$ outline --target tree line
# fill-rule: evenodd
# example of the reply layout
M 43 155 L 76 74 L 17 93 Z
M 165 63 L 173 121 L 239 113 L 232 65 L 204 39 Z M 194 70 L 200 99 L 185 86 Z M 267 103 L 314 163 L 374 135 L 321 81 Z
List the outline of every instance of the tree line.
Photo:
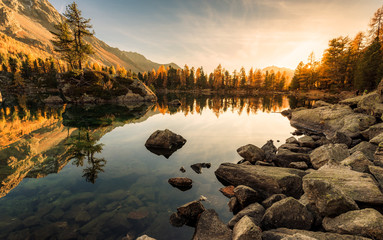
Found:
M 375 12 L 370 22 L 368 32 L 360 32 L 353 38 L 345 37 L 341 36 L 330 40 L 328 47 L 324 52 L 321 60 L 316 60 L 313 52 L 309 55 L 307 63 L 300 62 L 295 70 L 293 79 L 289 87 L 292 90 L 328 89 L 369 90 L 375 89 L 383 77 L 383 12 L 383 6 Z

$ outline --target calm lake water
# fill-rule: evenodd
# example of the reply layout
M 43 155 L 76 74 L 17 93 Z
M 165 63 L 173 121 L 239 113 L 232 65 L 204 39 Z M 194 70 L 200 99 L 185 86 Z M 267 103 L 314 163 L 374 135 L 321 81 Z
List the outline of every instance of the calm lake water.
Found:
M 135 237 L 145 234 L 158 239 L 192 239 L 194 229 L 189 227 L 176 228 L 170 225 L 169 216 L 180 206 L 188 202 L 199 199 L 202 194 L 208 200 L 203 203 L 205 207 L 215 209 L 223 221 L 227 222 L 232 216 L 227 205 L 228 199 L 218 191 L 223 185 L 215 178 L 214 171 L 224 162 L 238 162 L 242 158 L 235 152 L 238 147 L 251 143 L 260 147 L 272 138 L 278 147 L 294 131 L 288 120 L 281 115 L 281 111 L 297 104 L 296 100 L 283 96 L 245 97 L 237 98 L 178 96 L 164 96 L 159 98 L 159 103 L 152 106 L 88 106 L 84 108 L 69 106 L 50 107 L 44 106 L 35 106 L 20 97 L 18 106 L 2 107 L 0 114 L 0 239 L 120 239 L 128 234 Z M 147 150 L 144 145 L 149 136 L 158 129 L 169 129 L 187 139 L 187 143 L 168 158 L 156 155 Z M 184 192 L 170 186 L 167 181 L 173 177 L 190 177 L 193 181 L 193 188 Z M 211 169 L 202 169 L 202 174 L 198 174 L 189 167 L 196 163 L 211 163 Z M 183 102 L 180 108 L 168 107 L 167 102 L 177 97 Z M 179 171 L 182 166 L 186 169 L 186 174 Z

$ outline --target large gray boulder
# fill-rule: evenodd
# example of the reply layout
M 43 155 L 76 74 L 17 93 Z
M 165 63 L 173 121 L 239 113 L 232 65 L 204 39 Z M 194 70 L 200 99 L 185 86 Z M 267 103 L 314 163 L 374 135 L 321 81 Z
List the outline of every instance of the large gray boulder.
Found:
M 338 131 L 345 134 L 350 137 L 355 137 L 359 135 L 361 131 L 363 131 L 375 123 L 375 117 L 368 115 L 355 113 L 349 106 L 343 105 L 331 105 L 312 109 L 305 109 L 294 111 L 292 113 L 290 122 L 293 127 L 307 129 L 309 130 L 322 132 L 329 131 Z
M 318 210 L 321 216 L 336 216 L 348 211 L 355 210 L 359 209 L 359 208 L 355 201 L 345 194 L 342 190 L 330 183 L 322 179 L 304 178 L 303 185 L 304 192 L 308 199 L 310 203 L 314 204 Z
M 350 156 L 349 151 L 346 144 L 328 144 L 320 147 L 314 150 L 310 155 L 310 159 L 312 164 L 315 169 L 318 169 L 323 166 L 328 162 L 331 161 L 340 162 L 346 158 Z
M 255 203 L 248 206 L 239 212 L 229 221 L 228 226 L 231 228 L 233 228 L 237 222 L 245 216 L 246 216 L 250 217 L 253 222 L 258 226 L 260 226 L 261 220 L 265 212 L 265 210 L 262 205 L 258 204 L 259 203 Z
M 313 218 L 312 214 L 308 211 L 306 207 L 297 200 L 291 197 L 287 198 L 273 204 L 271 207 L 266 210 L 265 214 L 262 219 L 262 228 L 267 230 L 272 229 L 283 227 L 294 229 L 302 229 L 309 230 L 313 223 Z
M 352 211 L 342 214 L 334 218 L 325 218 L 323 221 L 323 226 L 326 231 L 331 232 L 343 234 L 360 235 L 360 236 L 369 237 L 376 240 L 383 240 L 383 215 L 374 209 L 369 208 L 367 209 Z
M 174 133 L 167 129 L 163 130 L 158 130 L 153 133 L 147 140 L 145 144 L 145 147 L 152 152 L 158 155 L 163 155 L 168 158 L 174 152 L 179 149 L 186 143 L 186 139 L 185 139 L 180 135 L 178 135 Z
M 343 167 L 337 168 L 323 168 L 317 171 L 313 171 L 307 175 L 303 177 L 303 182 L 312 181 L 317 180 L 326 181 L 330 183 L 339 189 L 345 194 L 352 199 L 357 202 L 373 204 L 383 204 L 383 194 L 380 190 L 376 182 L 370 174 L 362 173 L 351 170 Z
M 219 219 L 218 215 L 214 210 L 210 209 L 208 210 L 207 210 L 202 213 L 197 225 L 196 228 L 193 238 L 193 240 L 204 240 L 208 239 L 213 240 L 231 240 L 232 238 L 232 233 L 231 229 L 228 228 L 226 224 L 225 224 Z
M 282 193 L 289 196 L 293 196 L 299 198 L 302 193 L 302 178 L 306 173 L 303 171 L 289 168 L 269 167 L 264 166 L 242 165 L 227 163 L 223 163 L 215 172 L 215 174 L 219 180 L 226 184 L 235 186 L 244 185 L 254 189 L 265 199 L 274 194 Z
M 253 221 L 250 217 L 246 216 L 243 216 L 235 225 L 233 231 L 233 240 L 262 240 L 262 231 L 259 226 L 255 225 Z
M 360 237 L 362 236 L 348 235 L 340 234 L 324 232 L 315 232 L 303 230 L 292 229 L 282 228 L 277 228 L 279 229 L 275 229 L 263 232 L 263 236 L 262 236 L 264 240 L 281 240 L 286 237 L 291 237 L 295 235 L 296 234 L 305 235 L 303 236 L 311 237 L 318 240 L 371 240 L 370 238 Z
M 368 142 L 364 141 L 363 141 L 351 149 L 350 150 L 350 154 L 352 154 L 358 151 L 362 152 L 370 161 L 374 161 L 374 154 L 377 149 L 377 146 Z
M 340 164 L 344 166 L 348 166 L 351 167 L 352 170 L 360 172 L 368 172 L 368 167 L 373 164 L 362 152 L 358 151 L 356 151 L 350 156 L 342 161 L 341 162 Z
M 238 154 L 246 160 L 253 164 L 254 164 L 258 161 L 262 161 L 265 160 L 266 155 L 262 149 L 254 145 L 250 144 L 248 144 L 237 149 Z

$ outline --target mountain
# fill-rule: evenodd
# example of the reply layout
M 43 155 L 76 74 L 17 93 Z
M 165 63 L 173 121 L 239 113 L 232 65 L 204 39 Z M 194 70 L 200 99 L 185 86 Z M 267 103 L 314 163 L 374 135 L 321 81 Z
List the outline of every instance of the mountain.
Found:
M 3 48 L 8 51 L 21 50 L 27 49 L 28 53 L 44 57 L 55 54 L 53 45 L 50 41 L 53 36 L 50 32 L 55 30 L 54 26 L 62 21 L 64 17 L 46 0 L 0 0 L 0 39 L 11 44 L 0 44 L 0 50 Z M 95 37 L 91 37 L 86 40 L 94 47 L 95 54 L 91 56 L 90 62 L 97 62 L 107 66 L 114 65 L 119 65 L 136 72 L 149 71 L 153 69 L 157 69 L 162 65 L 170 65 L 175 68 L 180 68 L 174 63 L 161 64 L 150 61 L 142 55 L 138 53 L 122 51 L 117 48 L 112 47 Z
M 264 73 L 267 71 L 269 72 L 274 71 L 275 73 L 279 71 L 280 73 L 286 72 L 287 79 L 286 84 L 286 86 L 289 86 L 294 75 L 294 70 L 293 70 L 289 68 L 273 66 L 270 66 L 263 69 L 262 70 L 263 74 Z

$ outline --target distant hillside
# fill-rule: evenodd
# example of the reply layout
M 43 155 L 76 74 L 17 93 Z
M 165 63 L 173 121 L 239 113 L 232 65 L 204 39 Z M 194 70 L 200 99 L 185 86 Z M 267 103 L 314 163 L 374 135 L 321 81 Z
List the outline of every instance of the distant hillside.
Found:
M 15 44 L 19 46 L 28 46 L 33 47 L 28 51 L 37 56 L 41 56 L 54 55 L 53 46 L 50 41 L 52 38 L 50 31 L 54 31 L 54 25 L 62 21 L 63 17 L 47 0 L 0 0 L 0 32 L 22 44 Z M 150 71 L 152 68 L 157 69 L 162 65 L 170 65 L 175 68 L 180 68 L 174 63 L 161 64 L 153 62 L 147 59 L 142 55 L 137 53 L 121 51 L 117 48 L 113 48 L 95 37 L 87 38 L 87 42 L 91 43 L 95 50 L 95 54 L 91 57 L 90 61 L 97 62 L 106 65 L 119 65 L 136 72 Z M 3 43 L 0 47 L 6 50 L 11 51 L 19 50 L 15 46 Z M 13 42 L 8 39 L 7 42 Z
M 288 76 L 288 81 L 286 83 L 287 87 L 289 85 L 294 75 L 294 70 L 288 68 L 282 67 L 283 68 L 275 66 L 274 66 L 271 66 L 267 67 L 263 69 L 262 70 L 263 74 L 264 73 L 267 71 L 271 72 L 272 71 L 276 72 L 280 71 L 281 73 L 286 72 L 287 78 Z

